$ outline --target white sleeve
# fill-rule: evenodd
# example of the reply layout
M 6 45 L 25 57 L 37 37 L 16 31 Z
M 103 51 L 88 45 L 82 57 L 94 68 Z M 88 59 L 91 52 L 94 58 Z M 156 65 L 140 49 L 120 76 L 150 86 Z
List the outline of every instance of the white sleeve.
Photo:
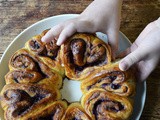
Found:
M 160 29 L 160 16 L 155 22 L 155 23 Z

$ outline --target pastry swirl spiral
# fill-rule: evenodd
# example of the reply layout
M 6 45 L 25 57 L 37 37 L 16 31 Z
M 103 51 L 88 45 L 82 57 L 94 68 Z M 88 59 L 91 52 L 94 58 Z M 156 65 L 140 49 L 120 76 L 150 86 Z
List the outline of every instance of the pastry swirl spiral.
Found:
M 35 56 L 31 54 L 28 50 L 24 49 L 21 49 L 17 51 L 16 52 L 11 58 L 9 63 L 9 67 L 11 71 L 5 76 L 6 84 L 13 83 L 32 83 L 45 84 L 49 86 L 54 87 L 60 88 L 62 85 L 62 76 L 57 73 L 53 70 L 49 68 L 46 64 L 44 64 L 42 60 Z M 18 59 L 19 57 L 21 59 Z M 14 66 L 13 64 L 14 62 Z M 18 55 L 18 58 L 17 57 Z M 29 60 L 31 61 L 28 61 Z
M 5 85 L 1 92 L 1 103 L 2 107 L 5 111 L 4 116 L 6 120 L 9 120 L 14 119 L 12 120 L 22 119 L 30 116 L 39 109 L 42 108 L 42 109 L 49 104 L 59 99 L 60 99 L 60 94 L 58 90 L 54 88 L 48 88 L 45 86 L 41 85 L 25 84 L 20 84 L 15 83 L 11 84 Z
M 61 53 L 62 63 L 64 64 L 65 72 L 66 76 L 70 78 L 71 79 L 79 80 L 83 79 L 93 72 L 93 71 L 97 69 L 105 66 L 111 62 L 111 56 L 110 47 L 105 43 L 101 40 L 96 37 L 94 36 L 96 35 L 88 34 L 75 34 L 75 35 L 67 40 L 61 47 L 62 50 L 60 51 Z
M 37 56 L 47 65 L 52 69 L 54 70 L 63 76 L 64 76 L 64 70 L 63 66 L 61 66 L 60 52 L 58 51 L 60 51 L 60 47 L 56 45 L 56 40 L 54 39 L 48 43 L 43 43 L 41 40 L 41 38 L 45 35 L 48 30 L 46 30 L 42 32 L 41 35 L 37 35 L 33 37 L 28 41 L 26 42 L 25 47 L 27 49 L 33 54 Z
M 91 119 L 86 113 L 80 104 L 81 103 L 71 103 L 73 104 L 69 105 L 62 119 L 63 120 L 91 120 Z
M 81 33 L 76 33 L 66 41 L 63 45 L 59 46 L 56 45 L 56 40 L 53 38 L 52 42 L 46 43 L 42 43 L 41 38 L 49 31 L 45 29 L 40 35 L 36 35 L 26 42 L 25 46 L 14 53 L 11 57 L 9 63 L 9 72 L 5 76 L 5 80 L 6 84 L 3 88 L 0 94 L 1 105 L 4 111 L 4 116 L 5 120 L 128 120 L 132 113 L 133 109 L 133 98 L 135 94 L 135 87 L 136 89 L 134 73 L 136 71 L 133 69 L 123 72 L 118 67 L 118 62 L 111 61 L 111 51 L 110 46 L 98 38 L 95 34 Z M 60 90 L 62 87 L 62 81 L 66 77 L 72 80 L 79 80 L 81 83 L 81 89 L 83 93 L 81 100 L 74 103 L 69 103 L 61 98 Z
M 94 76 L 91 76 L 86 79 L 82 81 L 81 88 L 82 92 L 84 93 L 90 90 L 91 89 L 97 88 L 101 88 L 105 90 L 121 96 L 133 96 L 135 93 L 135 89 L 134 78 L 132 74 L 134 73 L 134 70 L 132 69 L 129 70 L 124 72 L 120 70 L 118 66 L 118 62 L 114 63 L 113 63 L 106 68 L 98 71 L 97 70 Z
M 82 105 L 86 111 L 92 118 L 94 120 L 100 120 L 104 119 L 111 120 L 124 120 L 128 119 L 133 110 L 131 102 L 127 98 L 118 96 L 110 93 L 102 89 L 98 88 L 97 89 L 93 89 L 86 93 L 83 97 L 81 101 L 82 103 Z

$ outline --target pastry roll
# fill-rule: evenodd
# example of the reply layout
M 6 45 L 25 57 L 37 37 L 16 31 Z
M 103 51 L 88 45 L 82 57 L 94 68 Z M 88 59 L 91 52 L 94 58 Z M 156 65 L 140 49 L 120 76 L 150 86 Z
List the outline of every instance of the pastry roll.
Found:
M 32 53 L 37 56 L 46 64 L 52 69 L 54 70 L 63 76 L 64 76 L 64 69 L 61 65 L 60 52 L 60 48 L 61 47 L 56 45 L 56 41 L 53 37 L 53 40 L 48 43 L 43 43 L 41 40 L 42 37 L 46 34 L 48 30 L 46 30 L 42 32 L 41 35 L 37 35 L 33 37 L 28 41 L 26 42 L 25 47 L 27 49 Z
M 0 94 L 1 98 L 1 103 L 2 107 L 4 110 L 4 118 L 7 120 L 16 120 L 24 118 L 23 120 L 27 117 L 33 114 L 33 113 L 37 113 L 39 111 L 44 109 L 53 102 L 59 99 L 60 99 L 60 94 L 58 90 L 54 88 L 47 88 L 46 86 L 40 85 L 26 84 L 22 84 L 12 83 L 14 84 L 9 84 L 4 86 Z
M 93 120 L 128 120 L 133 110 L 132 105 L 130 101 L 130 100 L 125 97 L 119 96 L 106 91 L 104 89 L 96 88 L 98 89 L 93 89 L 86 93 L 82 98 L 81 102 L 83 107 L 88 114 L 92 119 Z
M 58 89 L 61 88 L 62 84 L 62 76 L 60 75 L 55 71 L 51 69 L 45 64 L 44 64 L 42 60 L 35 56 L 31 54 L 28 50 L 24 49 L 20 49 L 12 56 L 10 60 L 9 65 L 11 71 L 5 76 L 5 79 L 7 84 L 12 83 L 32 83 L 43 84 L 47 85 L 51 87 L 57 87 Z M 17 57 L 18 55 L 18 59 Z M 28 61 L 29 60 L 31 61 Z
M 21 70 L 13 70 L 8 72 L 5 76 L 5 78 L 6 84 L 17 83 L 36 83 L 43 79 L 43 76 L 38 72 L 37 71 L 25 70 L 19 69 Z
M 61 47 L 61 57 L 63 65 L 64 65 L 65 71 L 66 76 L 74 80 L 79 80 L 83 79 L 93 72 L 94 70 L 99 69 L 100 69 L 110 63 L 111 59 L 111 53 L 109 45 L 104 42 L 94 35 L 92 34 L 80 34 L 76 33 L 65 42 Z
M 67 107 L 67 103 L 64 101 L 58 100 L 60 101 L 56 101 L 49 104 L 45 107 L 40 110 L 35 111 L 28 115 L 23 117 L 22 120 L 26 119 L 33 120 L 61 120 L 63 116 L 65 113 L 65 111 Z
M 79 103 L 71 103 L 73 104 L 69 105 L 62 119 L 63 120 L 92 120 L 86 113 L 82 107 Z
M 16 51 L 12 56 L 10 59 L 9 64 L 9 69 L 12 70 L 23 69 L 30 70 L 34 70 L 34 71 L 38 69 L 36 64 L 35 61 L 31 55 L 28 51 L 24 49 L 19 49 L 21 50 Z
M 114 63 L 113 63 L 104 68 L 103 70 L 96 71 L 94 72 L 96 73 L 82 81 L 81 88 L 82 92 L 84 93 L 90 90 L 90 89 L 97 88 L 103 88 L 105 90 L 121 96 L 130 96 L 134 95 L 135 91 L 135 79 L 133 75 L 134 71 L 134 69 L 130 69 L 130 70 L 124 72 L 120 70 L 118 66 L 118 62 Z

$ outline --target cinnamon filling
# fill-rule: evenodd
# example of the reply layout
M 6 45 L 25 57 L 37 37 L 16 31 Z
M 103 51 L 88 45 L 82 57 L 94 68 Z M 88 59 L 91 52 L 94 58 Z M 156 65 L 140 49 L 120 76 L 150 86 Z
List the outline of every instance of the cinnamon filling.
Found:
M 47 42 L 45 46 L 47 51 L 47 56 L 53 58 L 51 59 L 55 59 L 57 57 L 59 49 L 60 49 L 60 47 L 56 45 L 56 40 L 54 40 L 50 41 L 48 44 Z
M 46 50 L 44 45 L 42 45 L 44 44 L 37 40 L 31 40 L 29 43 L 29 45 L 32 51 L 38 54 L 39 55 L 45 55 L 46 54 Z
M 26 113 L 28 109 L 32 107 L 35 103 L 41 100 L 46 97 L 47 94 L 42 92 L 41 93 L 37 93 L 32 97 L 26 92 L 22 90 L 18 89 L 9 89 L 11 90 L 7 90 L 4 94 L 4 98 L 8 101 L 9 101 L 9 104 L 13 104 L 15 106 L 11 109 L 15 109 L 13 111 L 13 116 L 18 116 L 24 114 L 25 114 L 25 111 Z
M 17 83 L 18 83 L 22 80 L 28 78 L 26 79 L 31 79 L 35 76 L 34 75 L 25 71 L 26 72 L 22 71 L 14 71 L 14 73 L 13 71 L 11 75 L 12 77 L 15 81 Z
M 88 57 L 87 58 L 87 63 L 93 63 L 101 61 L 104 61 L 106 58 L 106 52 L 104 47 L 100 44 L 99 44 L 95 46 L 92 46 L 91 50 Z
M 60 106 L 56 106 L 58 107 L 55 107 L 54 111 L 53 109 L 51 113 L 46 114 L 42 116 L 40 115 L 41 116 L 36 118 L 36 119 L 41 120 L 60 120 L 63 114 L 63 108 Z
M 105 86 L 110 86 L 110 88 L 115 89 L 113 90 L 120 89 L 121 88 L 121 84 L 124 82 L 125 78 L 125 76 L 123 72 L 117 71 L 113 71 L 108 73 L 105 75 L 106 76 L 102 78 L 97 81 L 95 81 L 95 83 L 91 85 L 90 84 L 87 88 L 87 90 L 91 90 L 89 89 L 96 87 L 94 86 L 98 86 L 96 85 L 100 86 L 100 87 L 105 89 L 107 87 Z M 100 84 L 101 82 L 102 84 Z M 99 84 L 101 85 L 99 85 L 97 84 Z
M 74 39 L 71 43 L 71 48 L 73 56 L 74 63 L 78 66 L 85 66 L 83 65 L 87 62 L 84 60 L 84 56 L 86 49 L 86 44 L 84 40 L 79 38 L 80 39 Z
M 22 54 L 21 54 L 17 56 L 13 59 L 12 63 L 15 68 L 21 68 L 25 69 L 26 68 L 30 68 L 31 70 L 35 68 L 35 64 L 33 60 L 33 59 L 26 55 Z
M 105 116 L 105 113 L 108 111 L 114 112 L 118 112 L 124 110 L 125 108 L 124 107 L 120 102 L 114 101 L 107 99 L 101 99 L 103 100 L 99 100 L 94 103 L 93 111 L 92 111 L 95 116 L 96 120 L 98 120 L 99 116 Z
M 71 59 L 68 59 L 68 63 L 69 62 L 75 66 L 75 68 L 74 66 L 76 72 L 80 72 L 84 69 L 88 67 L 97 66 L 101 66 L 107 63 L 106 48 L 100 44 L 96 45 L 89 44 L 89 46 L 83 39 L 79 38 L 76 38 L 72 40 L 70 44 L 70 49 L 66 55 Z M 70 66 L 72 66 L 71 64 Z

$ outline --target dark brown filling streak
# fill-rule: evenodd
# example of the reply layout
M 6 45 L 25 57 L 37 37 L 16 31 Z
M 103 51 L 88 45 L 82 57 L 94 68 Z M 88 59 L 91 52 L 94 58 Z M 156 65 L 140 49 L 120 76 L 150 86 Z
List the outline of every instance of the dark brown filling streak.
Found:
M 42 73 L 41 67 L 40 67 L 42 63 L 38 62 L 39 61 L 35 58 L 31 58 L 33 57 L 26 55 L 22 54 L 18 56 L 20 56 L 23 55 L 30 59 L 33 63 L 34 61 L 35 67 L 35 71 L 36 71 L 41 74 L 42 78 L 42 79 L 47 78 L 49 78 L 49 76 L 47 76 L 43 71 Z M 14 78 L 15 82 L 19 83 L 16 78 L 15 80 Z M 21 67 L 25 69 L 27 66 L 24 68 L 25 67 Z M 14 60 L 18 57 L 16 56 Z M 25 59 L 24 58 L 24 60 L 25 60 Z M 25 64 L 25 61 L 24 62 Z
M 37 43 L 39 42 L 35 40 L 31 40 L 29 44 L 31 48 L 31 50 L 36 51 L 34 52 L 38 52 L 36 53 L 41 56 L 45 56 L 46 58 L 46 56 L 54 60 L 55 60 L 58 54 L 60 47 L 56 45 L 56 44 L 55 40 L 50 41 L 52 42 L 46 43 L 46 45 L 41 45 L 41 43 Z
M 99 80 L 98 81 L 98 82 L 91 85 L 87 87 L 87 90 L 90 90 L 92 88 L 98 83 L 102 82 L 104 80 L 109 79 L 110 81 L 110 83 L 104 83 L 101 85 L 102 86 L 100 87 L 105 89 L 106 86 L 110 86 L 111 88 L 116 90 L 117 89 L 121 88 L 121 85 L 124 80 L 124 76 L 125 78 L 124 74 L 119 71 L 113 71 L 109 73 L 108 73 L 110 75 L 107 75 L 107 73 L 105 74 L 108 76 L 104 78 L 102 78 Z M 112 83 L 117 79 L 117 76 L 116 75 L 112 76 L 112 74 L 123 74 L 123 81 L 122 79 L 121 83 L 117 84 Z
M 12 74 L 13 79 L 16 83 L 20 83 L 18 82 L 21 81 L 21 80 L 26 78 L 31 79 L 33 79 L 31 78 L 35 76 L 34 75 L 30 73 L 27 73 L 23 71 L 14 71 Z
M 16 89 L 9 89 L 11 90 L 7 90 L 4 94 L 4 98 L 8 101 L 11 101 L 10 104 L 11 107 L 14 107 L 10 109 L 14 109 L 12 113 L 13 117 L 17 117 L 17 116 L 25 114 L 34 104 L 35 103 L 39 102 L 41 100 L 47 96 L 47 93 L 44 92 L 44 93 L 40 91 L 34 91 L 36 92 L 35 96 L 31 97 L 28 93 L 24 91 L 19 89 L 15 90 Z M 22 103 L 26 102 L 25 103 L 25 104 Z
M 33 38 L 30 42 L 29 40 L 29 46 L 31 49 L 33 51 L 37 54 L 41 56 L 45 55 L 47 51 L 46 50 L 45 46 L 43 45 L 44 44 L 39 41 L 34 39 Z
M 15 57 L 12 62 L 14 63 L 12 63 L 14 67 L 17 67 L 25 69 L 26 68 L 31 65 L 29 63 L 29 62 L 34 64 L 34 61 L 29 55 L 22 54 L 15 56 Z M 27 61 L 22 61 L 24 60 L 25 60 Z M 19 61 L 20 59 L 21 61 Z M 18 64 L 18 65 L 17 66 L 17 64 Z M 36 69 L 36 68 L 35 67 L 35 69 Z
M 38 115 L 40 116 L 35 119 L 40 120 L 55 120 L 53 119 L 57 120 L 57 115 L 59 118 L 60 116 L 58 116 L 58 111 L 59 112 L 62 112 L 58 109 L 57 109 L 55 110 L 50 113 L 43 115 L 44 116 Z M 62 117 L 63 116 L 61 116 L 61 117 Z
M 68 117 L 72 118 L 69 120 L 82 120 L 82 115 L 85 114 L 81 111 L 77 111 L 79 112 L 77 114 L 73 113 L 73 114 L 74 115 L 70 114 L 66 117 Z M 71 110 L 71 112 L 72 112 L 72 111 Z
M 101 66 L 107 63 L 106 56 L 101 57 L 92 53 L 87 53 L 86 55 L 91 58 L 89 63 L 88 61 L 87 63 L 87 61 L 83 64 L 85 65 L 80 66 L 76 65 L 74 57 L 74 55 L 76 52 L 78 56 L 79 54 L 79 57 L 82 61 L 83 59 L 87 48 L 89 45 L 90 50 L 94 49 L 93 45 L 92 44 L 88 45 L 86 45 L 85 41 L 83 39 L 79 38 L 72 40 L 70 44 L 71 47 L 69 51 L 66 53 L 67 57 L 68 59 L 69 57 L 69 63 L 71 63 L 71 65 L 69 66 L 73 67 L 74 65 L 75 71 L 75 72 L 79 73 L 80 72 L 86 68 L 88 67 L 97 66 Z M 83 50 L 82 48 L 80 49 L 79 47 L 79 49 L 75 47 L 74 48 L 74 44 L 76 44 L 76 42 L 82 42 L 83 44 Z M 96 46 L 95 47 L 99 46 L 97 47 L 99 47 L 103 46 L 100 44 Z M 105 55 L 106 55 L 106 51 L 102 54 Z M 96 59 L 98 57 L 101 59 Z
M 108 99 L 101 99 L 103 100 L 99 100 L 95 102 L 92 112 L 95 116 L 95 119 L 98 120 L 98 117 L 99 113 L 98 108 L 99 106 L 104 107 L 105 107 L 106 110 L 111 111 L 118 112 L 124 110 L 125 108 L 120 102 L 112 101 Z M 110 105 L 112 106 L 101 106 L 101 102 L 102 104 L 103 102 L 115 104 L 115 106 Z

